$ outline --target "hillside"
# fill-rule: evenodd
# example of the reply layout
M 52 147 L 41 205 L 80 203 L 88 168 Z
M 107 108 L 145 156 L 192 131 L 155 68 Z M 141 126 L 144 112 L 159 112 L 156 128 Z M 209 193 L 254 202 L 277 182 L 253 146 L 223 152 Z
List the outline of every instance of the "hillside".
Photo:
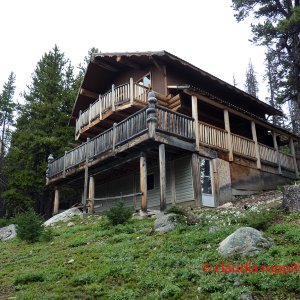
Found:
M 35 244 L 27 244 L 16 239 L 0 243 L 0 299 L 153 299 L 300 299 L 300 272 L 283 274 L 276 272 L 258 272 L 246 273 L 214 271 L 208 272 L 204 267 L 207 262 L 214 267 L 218 265 L 222 266 L 241 266 L 248 262 L 250 265 L 269 266 L 299 264 L 300 246 L 300 213 L 288 213 L 272 208 L 279 204 L 278 191 L 241 200 L 244 204 L 225 209 L 209 209 L 197 212 L 202 220 L 196 225 L 179 225 L 176 230 L 163 234 L 154 233 L 152 230 L 154 219 L 132 220 L 127 224 L 113 227 L 108 224 L 106 217 L 93 216 L 82 219 L 74 217 L 75 226 L 68 227 L 66 222 L 53 227 L 54 239 L 50 242 L 39 242 Z M 254 257 L 223 259 L 216 250 L 218 243 L 241 226 L 251 226 L 264 229 L 265 235 L 275 240 L 276 245 Z M 256 203 L 268 196 L 268 205 Z

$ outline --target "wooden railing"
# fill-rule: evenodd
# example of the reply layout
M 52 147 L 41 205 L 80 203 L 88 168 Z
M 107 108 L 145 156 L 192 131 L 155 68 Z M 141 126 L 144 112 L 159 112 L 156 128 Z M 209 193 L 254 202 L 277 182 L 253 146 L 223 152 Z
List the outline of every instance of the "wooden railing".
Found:
M 255 144 L 253 140 L 248 139 L 244 137 L 239 136 L 235 134 L 231 134 L 232 144 L 233 152 L 239 154 L 243 155 L 248 157 L 255 158 Z
M 229 149 L 228 148 L 227 133 L 228 135 L 227 131 L 216 127 L 202 122 L 199 122 L 199 137 L 200 143 L 211 147 L 219 148 L 225 150 Z
M 281 166 L 289 170 L 294 170 L 295 168 L 294 163 L 294 159 L 292 155 L 286 154 L 279 152 L 280 162 Z
M 260 159 L 264 161 L 269 162 L 276 164 L 278 163 L 278 153 L 275 149 L 259 143 L 259 149 Z
M 193 120 L 193 118 L 187 116 L 173 111 L 160 106 L 159 105 L 156 109 L 157 121 L 157 129 L 162 131 L 167 132 L 173 135 L 178 136 L 189 139 L 194 139 Z
M 98 100 L 91 104 L 87 109 L 80 113 L 76 121 L 76 128 L 75 135 L 77 138 L 80 133 L 81 128 L 86 126 L 97 118 L 101 118 L 103 114 L 110 110 L 114 110 L 116 106 L 132 101 L 137 101 L 142 102 L 146 104 L 147 102 L 148 88 L 134 83 L 130 79 L 130 83 L 121 85 L 116 87 L 112 86 L 112 89 L 103 95 L 100 95 Z

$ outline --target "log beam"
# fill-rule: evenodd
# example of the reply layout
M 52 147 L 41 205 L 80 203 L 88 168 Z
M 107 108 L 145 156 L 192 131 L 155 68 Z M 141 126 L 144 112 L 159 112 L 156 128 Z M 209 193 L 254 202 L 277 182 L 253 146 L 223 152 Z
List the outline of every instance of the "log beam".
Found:
M 80 95 L 86 96 L 90 98 L 97 99 L 98 99 L 99 95 L 97 93 L 90 91 L 86 89 L 81 88 L 80 91 Z
M 89 181 L 89 197 L 88 195 L 89 201 L 88 212 L 89 214 L 93 214 L 94 212 L 94 206 L 95 190 L 95 184 L 94 177 L 92 176 L 90 176 Z

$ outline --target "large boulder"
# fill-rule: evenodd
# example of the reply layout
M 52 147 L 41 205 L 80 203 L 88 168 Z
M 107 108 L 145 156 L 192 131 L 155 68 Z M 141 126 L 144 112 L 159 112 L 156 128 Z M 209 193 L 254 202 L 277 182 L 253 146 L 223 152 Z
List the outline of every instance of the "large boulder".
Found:
M 173 213 L 167 214 L 160 213 L 162 214 L 157 214 L 157 216 L 154 225 L 154 231 L 161 232 L 167 232 L 175 229 L 177 222 L 173 219 L 175 219 L 177 215 Z
M 62 221 L 64 222 L 68 222 L 72 216 L 78 216 L 82 214 L 82 213 L 79 209 L 75 207 L 67 210 L 61 213 L 54 216 L 46 221 L 43 225 L 46 226 L 51 226 L 58 222 Z
M 241 227 L 234 232 L 225 239 L 219 244 L 218 251 L 221 256 L 226 257 L 237 256 L 235 255 L 242 256 L 251 256 L 256 254 L 263 250 L 263 249 L 271 247 L 274 243 L 270 240 L 264 238 L 261 232 L 253 228 L 249 227 Z
M 1 228 L 0 229 L 0 241 L 5 241 L 13 238 L 16 237 L 16 226 L 15 224 L 11 224 L 11 225 Z
M 284 186 L 283 196 L 283 200 L 282 205 L 285 210 L 292 211 L 300 211 L 300 185 L 287 185 L 289 186 Z

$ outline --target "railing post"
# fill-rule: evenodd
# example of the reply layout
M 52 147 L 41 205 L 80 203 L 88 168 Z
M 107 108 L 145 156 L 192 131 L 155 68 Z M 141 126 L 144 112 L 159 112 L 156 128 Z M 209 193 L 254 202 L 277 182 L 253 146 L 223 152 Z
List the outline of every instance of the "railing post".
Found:
M 113 83 L 111 91 L 112 107 L 112 111 L 115 111 L 115 86 Z
M 64 154 L 63 170 L 63 178 L 67 177 L 66 176 L 66 155 L 67 151 L 65 151 Z
M 140 157 L 140 190 L 142 194 L 141 199 L 141 209 L 143 213 L 147 212 L 147 168 L 146 157 L 144 153 L 142 153 Z
M 99 103 L 98 106 L 99 104 L 99 119 L 102 120 L 103 119 L 102 114 L 102 97 L 100 94 L 98 99 Z
M 89 107 L 89 127 L 91 123 L 91 110 L 92 104 L 90 104 Z
M 280 155 L 278 146 L 277 141 L 277 134 L 274 132 L 272 132 L 273 140 L 274 149 L 276 150 L 277 156 L 278 172 L 280 174 L 282 174 L 281 166 Z
M 86 213 L 87 194 L 88 178 L 88 169 L 89 151 L 89 144 L 90 138 L 87 138 L 86 147 L 86 154 L 85 165 L 84 182 L 84 186 L 82 203 L 83 207 L 83 213 Z
M 130 93 L 130 104 L 132 105 L 134 101 L 134 85 L 133 78 L 130 78 L 130 87 L 129 85 Z
M 229 117 L 229 113 L 227 109 L 225 109 L 224 112 L 224 119 L 225 129 L 227 132 L 227 141 L 229 153 L 229 161 L 233 161 L 233 152 L 232 141 L 230 125 Z
M 46 171 L 46 184 L 50 183 L 49 182 L 50 174 L 50 166 L 54 159 L 53 155 L 51 153 L 48 157 L 48 167 Z
M 192 116 L 194 120 L 193 121 L 193 127 L 195 139 L 195 149 L 197 152 L 200 148 L 199 130 L 198 117 L 198 103 L 197 96 L 192 95 Z
M 256 126 L 254 121 L 251 121 L 251 128 L 252 134 L 252 138 L 255 144 L 255 150 L 257 162 L 257 168 L 260 169 L 261 169 L 261 162 L 260 158 L 259 147 L 257 137 L 256 130 Z
M 155 133 L 157 122 L 156 110 L 156 106 L 157 100 L 155 96 L 155 92 L 151 91 L 150 91 L 148 95 L 148 107 L 146 111 L 147 117 L 147 121 L 149 133 L 149 138 L 155 139 Z
M 113 146 L 112 144 L 113 154 L 115 154 L 116 139 L 116 125 L 118 124 L 114 123 L 113 126 L 113 131 L 112 142 Z
M 294 168 L 297 180 L 299 178 L 298 171 L 297 162 L 296 158 L 295 151 L 294 143 L 292 138 L 291 137 L 289 142 L 290 144 L 290 148 L 292 156 L 293 156 Z
M 165 153 L 165 146 L 164 144 L 160 144 L 159 147 L 159 161 L 160 179 L 160 211 L 164 211 L 166 208 L 166 172 Z

